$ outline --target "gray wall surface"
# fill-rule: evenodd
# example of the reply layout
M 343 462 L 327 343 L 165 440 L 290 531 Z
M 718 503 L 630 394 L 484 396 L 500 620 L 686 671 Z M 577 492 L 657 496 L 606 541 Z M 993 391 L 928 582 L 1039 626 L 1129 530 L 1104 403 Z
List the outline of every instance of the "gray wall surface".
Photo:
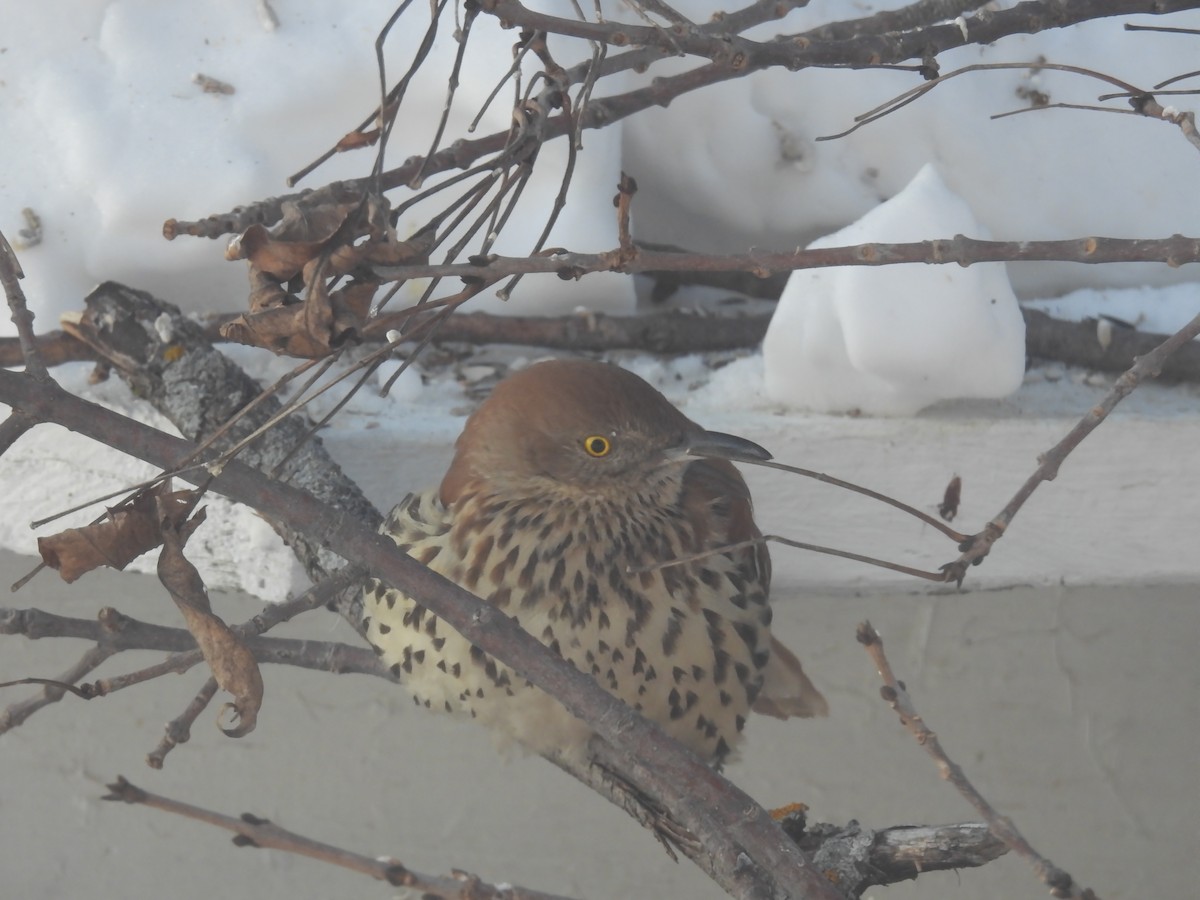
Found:
M 371 855 L 390 855 L 425 873 L 464 869 L 488 879 L 590 898 L 723 896 L 688 862 L 673 864 L 634 822 L 538 758 L 503 758 L 480 728 L 420 711 L 394 686 L 361 676 L 331 676 L 274 667 L 265 669 L 266 699 L 257 730 L 242 741 L 221 736 L 207 710 L 161 772 L 146 768 L 144 757 L 206 677 L 198 669 L 88 702 L 69 697 L 0 738 L 0 879 L 5 897 L 204 898 L 392 897 L 396 890 L 351 873 L 281 853 L 235 848 L 224 831 L 152 810 L 100 801 L 106 783 L 119 773 L 147 789 L 232 815 L 250 811 L 307 835 Z M 857 819 L 867 826 L 968 821 L 975 817 L 879 698 L 877 675 L 853 636 L 856 623 L 868 617 L 882 633 L 893 664 L 949 753 L 1042 852 L 1106 899 L 1190 895 L 1200 875 L 1194 816 L 1200 792 L 1195 766 L 1200 703 L 1200 668 L 1194 655 L 1200 615 L 1196 586 L 1013 589 L 960 593 L 944 589 L 815 596 L 802 589 L 802 556 L 777 553 L 776 609 L 779 634 L 797 651 L 833 706 L 828 721 L 751 720 L 745 752 L 727 774 L 768 807 L 803 800 L 817 821 Z M 133 616 L 175 624 L 176 611 L 152 577 L 101 572 L 69 587 L 45 572 L 8 602 L 86 618 L 110 604 Z M 1002 898 L 1046 896 L 1023 862 L 1010 856 L 983 869 L 928 875 L 917 883 L 870 891 L 869 897 Z M 85 649 L 82 643 L 2 637 L 0 677 L 54 676 Z M 279 633 L 354 641 L 348 626 L 321 611 Z M 217 595 L 213 605 L 229 621 L 242 621 L 257 609 L 249 598 Z M 128 671 L 155 661 L 160 654 L 138 653 L 111 659 L 100 673 Z M 30 559 L 0 553 L 0 579 L 9 584 L 29 568 Z M 36 689 L 8 688 L 6 704 Z

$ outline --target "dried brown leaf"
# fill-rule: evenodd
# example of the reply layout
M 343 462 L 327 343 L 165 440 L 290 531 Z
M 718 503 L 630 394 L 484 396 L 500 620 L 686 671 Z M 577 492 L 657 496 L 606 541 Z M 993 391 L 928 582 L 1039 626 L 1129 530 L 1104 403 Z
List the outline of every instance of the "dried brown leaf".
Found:
M 377 128 L 367 131 L 352 131 L 342 137 L 335 146 L 336 152 L 345 152 L 374 145 L 379 140 L 380 132 Z
M 249 308 L 251 313 L 257 313 L 266 310 L 291 305 L 297 305 L 301 303 L 300 299 L 289 292 L 282 286 L 278 280 L 258 270 L 251 266 L 249 273 L 251 288 L 249 296 Z
M 378 284 L 373 282 L 352 282 L 328 295 L 321 283 L 302 301 L 292 295 L 284 294 L 289 303 L 245 314 L 223 325 L 219 331 L 225 339 L 268 349 L 278 354 L 304 358 L 322 358 L 347 341 L 358 340 Z
M 361 202 L 305 206 L 291 201 L 282 205 L 283 215 L 279 224 L 269 230 L 260 224 L 255 224 L 246 229 L 239 238 L 231 243 L 225 255 L 229 259 L 248 259 L 257 270 L 268 273 L 281 281 L 291 279 L 301 272 L 306 263 L 320 256 L 327 247 L 350 243 L 354 235 L 340 233 L 349 217 L 361 207 Z
M 334 313 L 334 340 L 339 343 L 353 336 L 357 339 L 361 334 L 375 294 L 379 286 L 377 282 L 363 281 L 355 281 L 333 292 L 330 298 Z
M 212 611 L 206 588 L 198 572 L 183 554 L 183 548 L 189 536 L 203 519 L 203 509 L 187 520 L 180 521 L 179 510 L 160 504 L 159 521 L 163 542 L 158 564 L 158 576 L 180 610 L 219 686 L 234 697 L 233 703 L 226 705 L 238 723 L 236 727 L 221 730 L 229 737 L 241 737 L 253 731 L 262 702 L 264 687 L 260 670 L 251 652 L 222 619 Z
M 938 508 L 940 516 L 946 521 L 952 521 L 958 513 L 961 500 L 962 480 L 956 473 L 952 478 L 945 489 L 943 498 Z
M 431 227 L 417 232 L 406 241 L 371 241 L 362 245 L 361 262 L 366 264 L 387 266 L 418 265 L 427 263 L 437 237 L 437 228 Z
M 268 349 L 277 354 L 309 359 L 324 357 L 332 351 L 328 340 L 329 324 L 333 315 L 329 313 L 327 322 L 322 322 L 321 310 L 312 311 L 307 304 L 296 304 L 242 315 L 220 327 L 220 334 L 227 340 Z
M 156 499 L 175 505 L 187 504 L 188 491 L 170 493 L 169 482 L 164 482 L 155 489 L 139 494 L 131 503 L 108 511 L 108 516 L 104 521 L 80 528 L 73 528 L 38 540 L 38 549 L 44 563 L 58 572 L 65 582 L 73 582 L 87 572 L 104 565 L 121 571 L 128 563 L 161 543 L 155 508 Z

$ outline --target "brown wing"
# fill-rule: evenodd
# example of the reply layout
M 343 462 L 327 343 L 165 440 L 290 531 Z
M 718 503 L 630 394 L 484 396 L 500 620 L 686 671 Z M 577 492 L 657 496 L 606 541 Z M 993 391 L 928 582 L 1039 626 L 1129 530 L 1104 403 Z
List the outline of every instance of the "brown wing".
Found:
M 688 503 L 706 503 L 727 522 L 726 542 L 735 543 L 760 537 L 761 533 L 755 523 L 749 490 L 737 469 L 726 460 L 707 459 L 690 464 L 685 481 Z M 786 647 L 773 636 L 770 641 L 770 655 L 764 674 L 763 688 L 753 706 L 754 711 L 777 718 L 824 716 L 828 714 L 828 703 L 804 672 L 800 660 Z M 769 591 L 771 576 L 771 564 L 769 552 L 764 542 L 744 551 L 746 564 L 761 580 L 764 591 Z M 701 535 L 701 543 L 710 536 Z
M 752 708 L 756 712 L 782 719 L 793 717 L 822 717 L 828 715 L 828 703 L 804 672 L 798 658 L 778 640 L 772 636 L 769 659 L 765 672 L 763 688 Z
M 709 509 L 716 514 L 716 520 L 726 522 L 725 536 L 698 534 L 698 550 L 713 540 L 723 543 L 738 543 L 762 537 L 754 521 L 752 503 L 748 487 L 738 471 L 730 461 L 716 459 L 704 459 L 688 464 L 684 486 L 685 506 L 704 506 L 704 514 L 689 516 L 693 522 L 710 522 Z M 742 551 L 750 578 L 761 582 L 764 593 L 769 593 L 771 574 L 770 556 L 765 543 L 758 543 Z

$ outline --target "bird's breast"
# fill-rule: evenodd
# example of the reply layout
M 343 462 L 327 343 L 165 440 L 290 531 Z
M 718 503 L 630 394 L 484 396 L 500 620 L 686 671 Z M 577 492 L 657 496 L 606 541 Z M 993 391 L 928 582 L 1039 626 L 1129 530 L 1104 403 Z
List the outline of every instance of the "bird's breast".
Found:
M 447 511 L 432 493 L 411 498 L 394 510 L 383 529 L 411 555 L 508 614 L 545 645 L 706 758 L 721 762 L 735 745 L 761 684 L 768 651 L 770 615 L 766 583 L 745 554 L 714 552 L 683 564 L 662 564 L 715 549 L 725 539 L 721 522 L 691 522 L 678 505 L 655 497 L 633 496 L 624 501 L 548 502 L 480 493 L 464 495 Z M 369 638 L 420 704 L 481 717 L 520 743 L 538 750 L 581 744 L 589 733 L 556 702 L 468 642 L 410 598 L 375 583 L 366 592 Z

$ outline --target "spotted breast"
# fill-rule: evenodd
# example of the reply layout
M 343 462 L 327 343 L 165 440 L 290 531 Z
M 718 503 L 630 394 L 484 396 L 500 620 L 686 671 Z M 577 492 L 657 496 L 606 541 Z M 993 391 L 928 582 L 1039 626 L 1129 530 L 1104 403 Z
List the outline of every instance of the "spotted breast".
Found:
M 758 536 L 747 486 L 729 460 L 770 458 L 752 442 L 699 428 L 642 379 L 616 367 L 582 360 L 539 363 L 505 380 L 468 421 L 441 487 L 405 498 L 391 513 L 382 529 L 406 552 L 514 618 L 526 631 L 715 766 L 724 762 L 737 746 L 751 708 L 779 717 L 825 714 L 826 704 L 791 653 L 771 637 L 770 562 L 764 545 L 744 543 Z M 374 579 L 364 593 L 367 637 L 419 705 L 480 719 L 502 737 L 541 753 L 582 753 L 591 732 L 553 699 L 465 640 L 416 601 Z

